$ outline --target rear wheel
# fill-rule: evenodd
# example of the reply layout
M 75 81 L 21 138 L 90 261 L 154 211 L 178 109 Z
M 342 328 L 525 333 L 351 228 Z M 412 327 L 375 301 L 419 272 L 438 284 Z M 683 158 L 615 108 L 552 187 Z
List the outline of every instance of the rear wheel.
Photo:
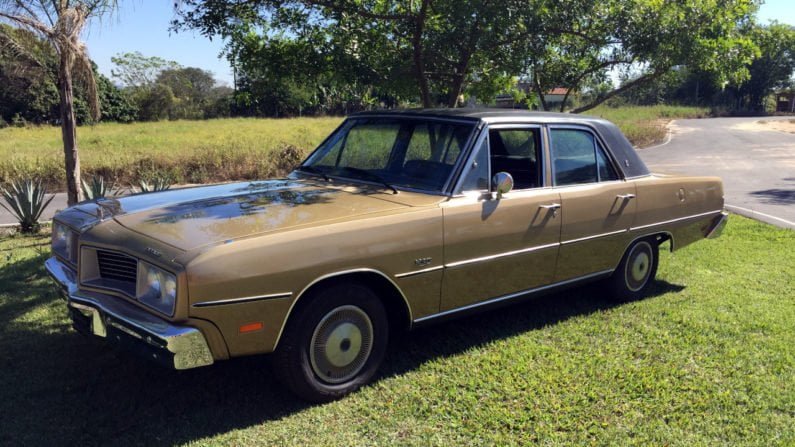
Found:
M 627 250 L 618 267 L 606 282 L 608 295 L 611 299 L 620 302 L 635 300 L 643 296 L 656 275 L 658 265 L 659 253 L 658 245 L 655 240 L 643 239 L 633 243 Z
M 376 372 L 383 358 L 388 340 L 388 323 L 384 308 L 377 296 L 368 287 L 358 284 L 346 284 L 338 283 L 316 293 L 291 316 L 273 360 L 276 374 L 294 393 L 307 400 L 314 402 L 325 402 L 339 398 L 357 389 L 368 382 Z

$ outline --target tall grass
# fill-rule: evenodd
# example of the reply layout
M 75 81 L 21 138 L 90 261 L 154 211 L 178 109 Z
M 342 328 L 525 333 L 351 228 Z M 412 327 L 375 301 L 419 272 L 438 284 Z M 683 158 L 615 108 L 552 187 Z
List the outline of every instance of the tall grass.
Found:
M 343 119 L 339 117 L 270 119 L 237 118 L 202 121 L 170 121 L 126 124 L 108 123 L 82 127 L 77 131 L 83 174 L 100 176 L 115 180 L 118 185 L 131 185 L 141 178 L 156 175 L 167 175 L 177 183 L 198 183 L 265 178 L 284 174 L 292 166 L 281 159 L 295 160 L 297 151 L 300 158 L 316 147 Z M 60 129 L 55 126 L 0 129 L 0 184 L 19 177 L 35 177 L 43 179 L 50 188 L 62 188 L 65 177 Z M 665 124 L 669 119 L 707 116 L 707 109 L 668 106 L 611 108 L 603 106 L 588 112 L 615 122 L 636 146 L 646 146 L 665 137 Z
M 649 146 L 662 141 L 667 133 L 666 126 L 671 119 L 698 118 L 708 117 L 710 113 L 708 108 L 662 105 L 654 106 L 634 106 L 612 107 L 603 105 L 585 113 L 605 118 L 617 124 L 628 139 L 637 147 Z
M 273 157 L 271 152 L 296 148 L 303 154 L 308 153 L 342 121 L 339 117 L 320 118 L 272 119 L 248 119 L 242 118 L 205 121 L 181 121 L 125 124 L 107 123 L 82 127 L 77 131 L 83 175 L 100 175 L 123 184 L 157 173 L 168 174 L 178 183 L 199 183 L 225 180 L 262 178 L 282 174 L 278 157 Z M 29 128 L 9 128 L 0 130 L 0 182 L 23 176 L 36 176 L 44 179 L 54 187 L 64 184 L 63 157 L 59 127 L 34 127 Z

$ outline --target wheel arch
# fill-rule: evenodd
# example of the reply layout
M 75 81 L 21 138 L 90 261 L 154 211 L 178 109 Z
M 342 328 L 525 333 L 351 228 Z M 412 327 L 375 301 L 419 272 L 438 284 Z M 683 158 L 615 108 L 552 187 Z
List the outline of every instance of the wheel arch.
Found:
M 300 306 L 308 305 L 312 300 L 313 293 L 332 284 L 337 284 L 343 282 L 351 282 L 364 285 L 372 289 L 379 298 L 384 306 L 389 323 L 390 331 L 394 329 L 410 329 L 412 320 L 412 314 L 409 302 L 397 284 L 388 276 L 384 273 L 374 269 L 362 268 L 342 271 L 324 275 L 315 279 L 300 291 L 288 310 L 272 349 L 277 349 L 285 328 L 290 318 Z
M 664 230 L 660 230 L 639 235 L 633 238 L 626 246 L 622 253 L 622 257 L 626 254 L 630 247 L 638 241 L 644 239 L 651 239 L 655 241 L 658 246 L 662 245 L 665 241 L 670 241 L 670 245 L 669 249 L 672 253 L 675 247 L 674 242 L 674 237 L 672 233 L 668 231 Z

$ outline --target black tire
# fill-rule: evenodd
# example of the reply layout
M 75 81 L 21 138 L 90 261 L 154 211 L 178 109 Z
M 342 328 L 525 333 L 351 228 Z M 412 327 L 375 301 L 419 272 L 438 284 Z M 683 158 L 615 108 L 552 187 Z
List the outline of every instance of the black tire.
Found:
M 616 302 L 626 302 L 636 300 L 644 296 L 649 286 L 654 280 L 658 266 L 659 258 L 659 249 L 657 241 L 650 239 L 641 239 L 633 243 L 627 250 L 613 275 L 605 281 L 607 298 Z
M 372 290 L 361 284 L 336 283 L 305 298 L 289 319 L 272 361 L 275 374 L 290 390 L 305 400 L 318 403 L 331 401 L 343 397 L 369 382 L 376 372 L 384 356 L 388 342 L 388 322 L 384 306 Z

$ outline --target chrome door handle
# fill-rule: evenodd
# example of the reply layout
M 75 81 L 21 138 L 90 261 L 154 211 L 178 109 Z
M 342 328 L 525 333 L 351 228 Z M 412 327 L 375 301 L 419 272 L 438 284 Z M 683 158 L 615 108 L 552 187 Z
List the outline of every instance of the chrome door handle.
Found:
M 547 210 L 547 212 L 552 211 L 552 218 L 557 217 L 558 210 L 562 207 L 559 203 L 551 203 L 553 204 L 541 205 L 538 207 L 545 210 Z
M 553 203 L 551 204 L 545 205 L 541 205 L 539 206 L 540 208 L 550 210 L 548 209 L 556 210 L 561 208 L 561 205 L 557 203 Z
M 619 199 L 626 200 L 630 200 L 635 198 L 636 197 L 635 194 L 623 194 L 621 195 L 620 195 L 615 196 Z

